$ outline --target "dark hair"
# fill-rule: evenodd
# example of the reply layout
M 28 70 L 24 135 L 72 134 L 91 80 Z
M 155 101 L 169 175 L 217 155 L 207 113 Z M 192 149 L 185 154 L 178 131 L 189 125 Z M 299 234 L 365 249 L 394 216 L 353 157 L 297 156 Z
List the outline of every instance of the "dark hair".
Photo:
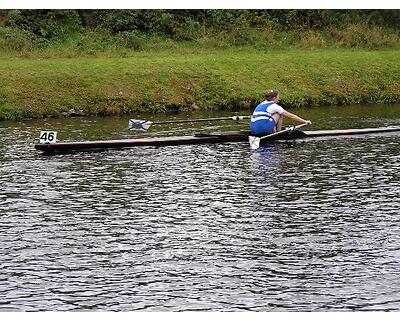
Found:
M 279 94 L 278 91 L 274 90 L 268 90 L 265 95 L 266 99 L 270 101 L 274 98 L 276 98 L 278 95 Z

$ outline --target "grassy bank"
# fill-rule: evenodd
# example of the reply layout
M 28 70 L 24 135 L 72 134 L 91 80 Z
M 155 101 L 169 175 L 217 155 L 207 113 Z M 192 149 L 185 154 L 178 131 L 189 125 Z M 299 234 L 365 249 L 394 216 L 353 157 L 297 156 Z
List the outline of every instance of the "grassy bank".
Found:
M 114 114 L 144 112 L 163 112 L 170 109 L 177 110 L 206 109 L 217 105 L 225 109 L 247 109 L 253 107 L 262 97 L 264 90 L 274 87 L 282 93 L 283 104 L 289 107 L 323 105 L 365 103 L 400 103 L 400 68 L 398 51 L 391 49 L 373 51 L 344 49 L 323 49 L 313 50 L 293 49 L 289 51 L 280 50 L 267 52 L 261 50 L 241 48 L 217 49 L 200 49 L 182 48 L 132 53 L 126 58 L 89 57 L 85 58 L 17 58 L 0 57 L 0 119 L 19 119 L 27 117 L 59 116 L 73 111 L 88 114 Z

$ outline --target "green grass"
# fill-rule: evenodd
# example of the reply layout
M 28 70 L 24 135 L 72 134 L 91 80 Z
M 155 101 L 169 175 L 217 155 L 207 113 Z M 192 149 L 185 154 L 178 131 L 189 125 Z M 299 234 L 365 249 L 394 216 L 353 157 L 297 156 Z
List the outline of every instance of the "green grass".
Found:
M 396 49 L 366 50 L 338 49 L 300 49 L 263 51 L 252 48 L 229 48 L 225 49 L 190 47 L 184 48 L 167 48 L 163 50 L 130 52 L 129 57 L 93 57 L 47 58 L 40 57 L 16 58 L 6 56 L 0 57 L 0 119 L 18 119 L 29 117 L 58 116 L 72 109 L 92 114 L 115 114 L 145 112 L 164 112 L 169 109 L 180 110 L 206 109 L 216 105 L 226 109 L 249 109 L 262 98 L 266 89 L 275 88 L 280 91 L 283 104 L 291 107 L 363 103 L 400 103 L 400 55 Z

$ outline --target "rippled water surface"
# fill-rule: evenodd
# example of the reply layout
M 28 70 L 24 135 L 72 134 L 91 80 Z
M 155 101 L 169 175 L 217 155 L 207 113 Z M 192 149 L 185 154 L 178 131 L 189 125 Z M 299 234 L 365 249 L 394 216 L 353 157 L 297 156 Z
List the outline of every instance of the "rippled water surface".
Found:
M 251 153 L 246 143 L 238 143 L 155 148 L 149 147 L 96 153 L 44 156 L 32 148 L 41 129 L 57 129 L 60 139 L 71 140 L 125 137 L 127 118 L 87 118 L 4 123 L 0 125 L 0 311 L 67 311 L 72 310 L 149 311 L 269 311 L 400 310 L 400 134 L 391 134 L 299 141 L 294 144 L 282 143 Z M 400 124 L 400 106 L 385 106 L 378 115 L 374 107 L 349 107 L 346 115 L 336 108 L 300 111 L 315 123 L 311 129 L 383 126 Z

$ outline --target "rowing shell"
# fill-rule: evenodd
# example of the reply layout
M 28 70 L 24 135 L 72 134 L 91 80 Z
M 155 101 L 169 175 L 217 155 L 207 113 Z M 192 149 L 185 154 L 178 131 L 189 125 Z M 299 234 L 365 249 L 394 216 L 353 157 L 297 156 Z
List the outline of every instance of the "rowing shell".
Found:
M 189 136 L 177 136 L 155 137 L 136 138 L 116 140 L 86 141 L 80 142 L 69 142 L 43 143 L 35 144 L 35 149 L 51 154 L 58 153 L 69 153 L 79 151 L 98 151 L 110 149 L 118 149 L 145 146 L 169 146 L 195 144 L 199 144 L 220 143 L 248 141 L 250 132 L 244 131 L 238 132 L 229 132 L 210 134 L 197 134 Z M 393 132 L 400 132 L 400 126 L 394 127 L 369 128 L 361 129 L 332 130 L 306 131 L 294 130 L 266 140 L 269 141 L 274 140 L 288 140 L 303 139 L 319 137 L 341 136 Z

